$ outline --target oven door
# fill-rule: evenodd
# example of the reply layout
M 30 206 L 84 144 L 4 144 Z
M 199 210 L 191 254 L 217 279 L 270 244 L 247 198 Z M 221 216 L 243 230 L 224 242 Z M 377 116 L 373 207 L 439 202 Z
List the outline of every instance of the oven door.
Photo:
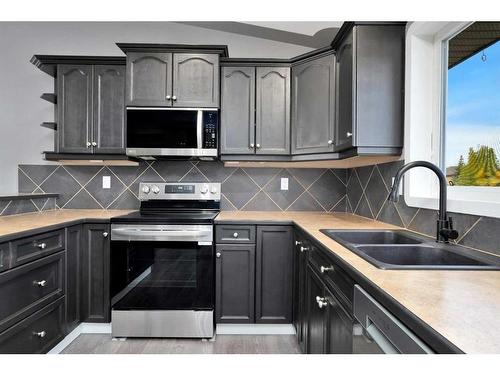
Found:
M 202 121 L 203 115 L 201 110 L 193 108 L 161 108 L 139 107 L 127 107 L 127 142 L 126 153 L 130 156 L 198 156 L 202 151 Z
M 214 264 L 212 240 L 213 232 L 211 225 L 112 225 L 111 232 L 111 290 L 113 310 L 184 310 L 197 311 L 214 309 Z

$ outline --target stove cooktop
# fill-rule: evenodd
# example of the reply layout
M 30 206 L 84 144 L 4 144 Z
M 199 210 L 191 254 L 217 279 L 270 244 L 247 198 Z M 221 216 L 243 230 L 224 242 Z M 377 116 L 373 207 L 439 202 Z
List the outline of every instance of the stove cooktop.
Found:
M 218 215 L 219 211 L 211 210 L 187 210 L 185 211 L 180 210 L 159 212 L 148 212 L 148 213 L 137 211 L 124 215 L 112 218 L 111 223 L 139 223 L 162 224 L 179 224 L 183 223 L 202 224 L 211 224 L 217 215 Z

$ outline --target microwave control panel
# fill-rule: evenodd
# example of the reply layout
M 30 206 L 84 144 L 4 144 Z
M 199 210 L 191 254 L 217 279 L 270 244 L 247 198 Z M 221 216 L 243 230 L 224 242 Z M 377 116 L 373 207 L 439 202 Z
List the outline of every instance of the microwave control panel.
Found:
M 217 149 L 218 143 L 218 136 L 217 138 L 218 130 L 218 111 L 203 111 L 203 149 Z

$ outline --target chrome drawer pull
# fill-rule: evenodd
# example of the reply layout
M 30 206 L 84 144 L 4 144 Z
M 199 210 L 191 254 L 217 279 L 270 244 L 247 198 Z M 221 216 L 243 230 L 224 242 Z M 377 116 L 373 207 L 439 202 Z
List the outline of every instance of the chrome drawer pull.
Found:
M 321 266 L 320 268 L 320 272 L 323 274 L 330 271 L 334 271 L 334 267 L 332 266 L 327 267 Z
M 301 241 L 295 241 L 295 245 L 298 246 L 296 245 L 301 245 L 302 244 Z
M 103 237 L 106 237 L 104 238 L 108 237 L 109 233 L 108 232 L 104 232 L 102 233 Z
M 37 285 L 39 287 L 44 287 L 46 285 L 47 281 L 46 280 L 42 280 L 40 281 L 35 281 L 35 285 Z
M 301 253 L 302 252 L 310 250 L 306 247 L 301 246 L 300 249 Z
M 40 243 L 36 245 L 38 246 L 37 247 L 41 249 L 45 249 L 47 247 L 46 243 Z
M 236 232 L 234 232 L 233 235 L 234 238 L 238 238 L 238 233 Z
M 46 335 L 46 331 L 41 331 L 39 332 L 34 332 L 33 335 L 40 338 L 44 338 Z
M 316 296 L 316 301 L 318 304 L 319 308 L 322 308 L 328 305 L 328 302 L 326 302 L 326 298 L 318 296 Z

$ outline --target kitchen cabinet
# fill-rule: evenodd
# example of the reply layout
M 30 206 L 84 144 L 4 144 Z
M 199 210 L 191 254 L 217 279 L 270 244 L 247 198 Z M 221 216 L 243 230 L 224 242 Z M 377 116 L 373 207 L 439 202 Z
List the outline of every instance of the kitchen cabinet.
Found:
M 335 152 L 357 147 L 358 152 L 378 154 L 394 152 L 401 149 L 403 142 L 403 100 L 404 78 L 404 48 L 405 26 L 401 24 L 393 24 L 347 23 L 331 45 L 336 51 L 336 123 Z
M 127 52 L 126 105 L 131 106 L 187 107 L 219 107 L 219 58 L 217 54 L 186 53 L 176 53 L 143 51 L 141 52 Z
M 68 333 L 72 331 L 81 322 L 80 311 L 80 303 L 82 283 L 81 282 L 81 264 L 83 259 L 82 246 L 82 232 L 83 228 L 82 225 L 77 225 L 66 228 L 66 313 L 66 328 Z
M 254 154 L 254 148 L 250 145 L 255 143 L 255 67 L 222 67 L 221 92 L 221 153 L 230 154 Z
M 325 343 L 325 352 L 329 354 L 352 354 L 353 350 L 353 334 L 354 320 L 336 296 L 327 287 L 325 290 L 325 298 L 327 303 L 328 303 L 326 311 L 326 332 Z
M 294 66 L 292 68 L 292 155 L 309 154 L 333 152 L 335 117 L 335 55 L 329 54 Z
M 58 66 L 57 85 L 57 102 L 58 116 L 57 127 L 58 141 L 56 149 L 61 153 L 98 154 L 119 154 L 125 152 L 125 125 L 124 90 L 125 68 L 120 65 L 60 65 Z
M 110 321 L 110 257 L 109 224 L 83 224 L 83 233 L 81 267 L 81 286 L 80 290 L 81 296 L 81 320 L 87 322 L 105 323 Z
M 292 227 L 288 226 L 257 226 L 257 233 L 256 276 L 256 315 L 255 317 L 256 323 L 290 323 L 292 320 L 292 286 L 293 254 L 291 247 L 293 232 Z
M 304 237 L 299 235 L 295 231 L 294 236 L 294 269 L 293 292 L 293 323 L 296 330 L 297 340 L 302 352 L 307 352 L 306 341 L 306 331 L 307 325 L 305 319 L 307 312 L 305 307 L 306 295 L 306 272 L 308 249 L 309 249 L 308 244 Z
M 290 68 L 277 66 L 270 67 L 262 66 L 224 66 L 222 70 L 221 141 L 221 153 L 237 155 L 290 155 Z
M 306 301 L 307 315 L 306 319 L 307 323 L 307 354 L 323 354 L 325 350 L 326 321 L 325 317 L 324 308 L 327 304 L 324 295 L 325 288 L 323 282 L 310 266 L 307 266 L 306 271 Z
M 219 323 L 253 323 L 255 319 L 255 244 L 221 244 L 216 246 L 216 321 Z

